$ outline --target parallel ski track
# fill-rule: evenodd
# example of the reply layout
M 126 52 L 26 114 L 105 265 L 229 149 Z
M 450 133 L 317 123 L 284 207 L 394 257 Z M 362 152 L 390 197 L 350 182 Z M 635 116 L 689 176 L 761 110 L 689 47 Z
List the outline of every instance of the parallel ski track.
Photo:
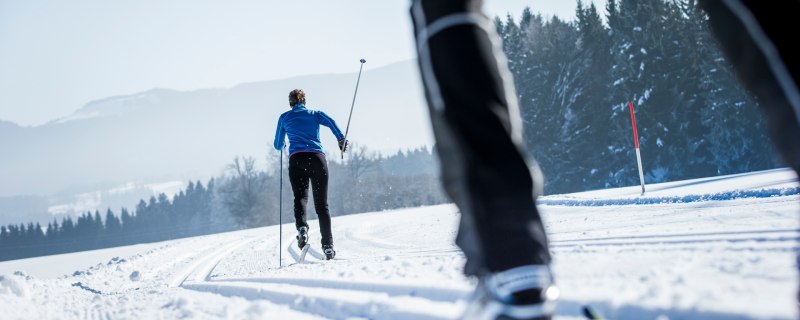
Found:
M 183 284 L 184 288 L 215 293 L 227 296 L 236 296 L 251 299 L 265 299 L 271 302 L 285 305 L 297 311 L 337 319 L 360 317 L 372 319 L 454 319 L 462 307 L 452 301 L 440 302 L 421 296 L 413 296 L 414 291 L 408 292 L 402 292 L 405 288 L 398 286 L 391 290 L 389 285 L 379 285 L 373 290 L 366 290 L 370 285 L 354 286 L 350 289 L 343 289 L 336 284 L 317 282 L 306 283 L 299 281 L 286 280 L 282 283 L 260 282 L 249 279 L 245 281 L 212 281 Z M 385 293 L 387 289 L 400 295 L 392 295 Z M 330 287 L 321 286 L 326 284 Z
M 213 270 L 219 262 L 239 248 L 259 237 L 247 237 L 208 251 L 174 277 L 172 284 L 187 289 L 252 299 L 261 299 L 286 306 L 296 311 L 328 318 L 362 317 L 372 319 L 455 319 L 463 307 L 470 290 L 466 288 L 445 288 L 386 282 L 366 282 L 295 278 L 236 278 L 212 279 Z M 752 242 L 765 243 L 757 250 L 797 250 L 800 230 L 792 229 L 774 230 L 749 230 L 694 233 L 667 233 L 663 234 L 555 239 L 550 243 L 553 250 L 571 250 L 577 247 L 587 250 L 594 248 L 613 247 L 641 250 L 673 248 L 679 250 L 690 250 L 703 247 L 709 243 L 721 243 L 717 247 L 726 250 L 752 250 Z M 444 246 L 435 248 L 405 248 L 390 254 L 392 258 L 427 256 L 442 256 L 460 254 L 455 246 Z M 325 255 L 312 247 L 306 258 L 306 263 L 321 263 Z M 292 238 L 284 248 L 297 263 L 300 251 Z M 380 259 L 381 257 L 356 255 L 348 260 L 361 260 Z M 380 247 L 384 247 L 382 241 L 370 241 Z
M 249 299 L 264 299 L 273 303 L 286 305 L 296 311 L 321 316 L 327 318 L 347 318 L 355 315 L 371 319 L 424 319 L 434 320 L 455 318 L 463 308 L 463 301 L 470 291 L 469 289 L 453 289 L 394 283 L 339 281 L 334 280 L 287 278 L 237 278 L 216 280 L 212 278 L 213 271 L 220 262 L 236 250 L 257 239 L 257 237 L 247 237 L 205 252 L 192 263 L 174 275 L 170 285 L 181 288 Z M 318 263 L 326 258 L 323 253 L 311 247 L 305 263 Z M 299 252 L 294 239 L 285 247 L 296 263 L 299 258 Z
M 246 237 L 219 247 L 201 256 L 193 263 L 176 274 L 170 283 L 170 287 L 179 287 L 188 281 L 209 281 L 214 269 L 221 260 L 237 249 L 257 239 L 257 237 Z
M 698 233 L 668 234 L 637 236 L 627 236 L 607 237 L 580 239 L 558 240 L 551 241 L 551 249 L 569 249 L 577 247 L 589 248 L 596 247 L 618 247 L 622 248 L 656 246 L 688 247 L 715 242 L 725 244 L 727 250 L 737 250 L 739 245 L 745 245 L 749 251 L 753 249 L 747 244 L 751 242 L 770 243 L 776 244 L 774 246 L 761 248 L 758 250 L 796 250 L 800 239 L 800 230 L 790 229 L 780 230 L 755 230 L 720 232 Z

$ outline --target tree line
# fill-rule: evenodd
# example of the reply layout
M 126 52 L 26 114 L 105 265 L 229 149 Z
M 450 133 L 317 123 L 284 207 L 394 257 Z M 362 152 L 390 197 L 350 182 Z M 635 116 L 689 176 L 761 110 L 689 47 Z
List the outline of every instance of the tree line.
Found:
M 7 260 L 62 253 L 89 250 L 147 242 L 152 242 L 211 233 L 228 230 L 227 226 L 216 224 L 212 217 L 212 206 L 214 195 L 214 180 L 212 179 L 205 188 L 201 182 L 190 182 L 187 187 L 171 199 L 163 193 L 152 197 L 147 201 L 141 199 L 133 212 L 124 207 L 117 214 L 109 208 L 102 216 L 99 210 L 84 213 L 76 218 L 65 217 L 60 221 L 54 220 L 44 228 L 38 223 L 0 226 L 0 260 Z
M 447 201 L 438 178 L 438 161 L 431 150 L 425 147 L 404 151 L 398 151 L 395 155 L 386 156 L 370 151 L 365 147 L 354 144 L 350 149 L 345 161 L 328 161 L 329 176 L 328 193 L 329 210 L 333 216 L 340 215 L 446 203 Z M 220 201 L 237 228 L 244 228 L 276 224 L 280 221 L 294 221 L 293 210 L 293 198 L 285 162 L 283 173 L 283 190 L 280 189 L 279 160 L 277 153 L 273 153 L 267 161 L 271 164 L 267 170 L 256 169 L 255 159 L 250 157 L 237 157 L 226 169 L 225 174 L 218 178 Z M 308 214 L 309 219 L 315 219 L 313 205 L 309 205 Z M 309 204 L 314 193 L 309 191 Z M 281 203 L 283 215 L 278 215 Z M 267 211 L 274 214 L 260 214 Z M 278 198 L 282 194 L 281 202 Z
M 76 218 L 66 217 L 60 221 L 54 220 L 44 227 L 38 223 L 0 226 L 0 261 L 134 244 L 160 241 L 277 224 L 293 222 L 292 197 L 286 167 L 280 170 L 280 159 L 273 154 L 264 169 L 257 168 L 255 159 L 251 157 L 236 157 L 226 168 L 224 172 L 203 185 L 200 181 L 192 182 L 171 198 L 163 194 L 140 200 L 133 210 L 123 208 L 117 213 L 108 208 L 103 215 L 99 210 L 84 213 Z M 330 178 L 329 185 L 330 212 L 333 216 L 444 203 L 446 198 L 441 190 L 437 175 L 436 161 L 431 151 L 425 147 L 404 151 L 388 156 L 368 152 L 366 148 L 355 145 L 344 162 L 329 161 Z M 313 206 L 309 206 L 308 219 L 316 219 Z M 280 189 L 281 171 L 283 176 L 283 190 Z
M 516 88 L 525 129 L 525 143 L 546 176 L 545 193 L 552 194 L 639 184 L 628 104 L 633 102 L 638 123 L 645 179 L 651 183 L 746 172 L 773 168 L 777 165 L 755 100 L 738 82 L 729 63 L 723 56 L 709 30 L 707 15 L 691 0 L 608 0 L 604 19 L 594 4 L 585 5 L 579 0 L 574 21 L 567 22 L 556 17 L 547 19 L 526 7 L 518 21 L 509 15 L 505 19 L 495 18 L 495 25 L 503 41 L 503 47 L 516 82 Z

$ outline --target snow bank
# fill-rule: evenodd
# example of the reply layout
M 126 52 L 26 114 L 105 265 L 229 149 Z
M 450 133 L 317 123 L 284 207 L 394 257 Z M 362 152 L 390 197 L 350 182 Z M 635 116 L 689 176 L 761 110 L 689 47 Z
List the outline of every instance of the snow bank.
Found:
M 28 288 L 26 284 L 26 277 L 18 275 L 0 275 L 0 296 L 4 295 L 8 295 L 13 296 L 24 298 L 28 296 L 29 292 Z
M 551 198 L 543 197 L 538 200 L 539 205 L 560 206 L 596 206 L 629 205 L 664 204 L 673 203 L 688 203 L 706 201 L 721 201 L 748 198 L 766 198 L 782 196 L 791 196 L 800 194 L 800 187 L 789 187 L 787 188 L 776 188 L 753 190 L 735 190 L 717 193 L 707 194 L 698 194 L 680 195 L 659 197 L 657 196 L 644 196 L 633 198 L 605 199 L 571 199 L 567 196 L 562 196 L 559 198 Z

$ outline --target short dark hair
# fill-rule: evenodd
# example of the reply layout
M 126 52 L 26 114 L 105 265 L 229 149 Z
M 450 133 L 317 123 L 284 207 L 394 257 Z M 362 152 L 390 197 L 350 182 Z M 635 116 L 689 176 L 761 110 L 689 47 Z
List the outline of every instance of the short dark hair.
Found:
M 289 99 L 291 103 L 291 106 L 293 106 L 297 103 L 301 103 L 305 104 L 306 100 L 305 98 L 305 94 L 302 89 L 293 89 L 289 94 Z

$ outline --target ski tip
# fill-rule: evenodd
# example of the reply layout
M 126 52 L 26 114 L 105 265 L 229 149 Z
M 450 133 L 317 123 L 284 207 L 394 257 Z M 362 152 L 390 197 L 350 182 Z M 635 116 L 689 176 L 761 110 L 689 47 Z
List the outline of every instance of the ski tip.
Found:
M 591 307 L 587 305 L 582 307 L 582 309 L 583 313 L 586 318 L 586 319 L 595 320 L 605 320 L 605 318 L 597 312 Z
M 305 258 L 307 254 L 310 247 L 310 244 L 306 244 L 301 250 L 301 252 L 299 256 L 298 262 L 301 264 L 305 263 Z

